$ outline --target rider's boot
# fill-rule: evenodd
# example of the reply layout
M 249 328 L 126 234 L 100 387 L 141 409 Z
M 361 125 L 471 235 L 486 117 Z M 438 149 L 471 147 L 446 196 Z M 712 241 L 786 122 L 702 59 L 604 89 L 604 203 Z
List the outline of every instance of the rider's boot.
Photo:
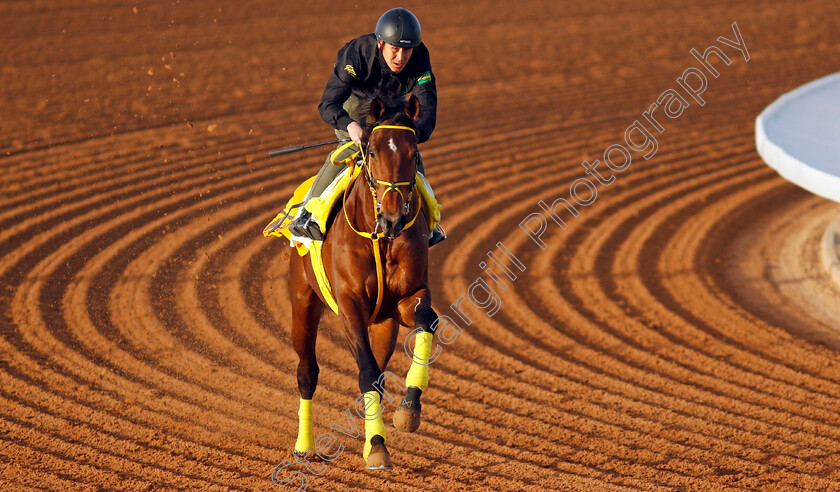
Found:
M 445 240 L 447 236 L 437 226 L 433 231 L 429 238 L 429 247 L 433 246 Z
M 323 241 L 324 237 L 319 225 L 310 212 L 303 208 L 298 215 L 290 224 L 288 228 L 293 235 L 307 238 L 318 241 Z

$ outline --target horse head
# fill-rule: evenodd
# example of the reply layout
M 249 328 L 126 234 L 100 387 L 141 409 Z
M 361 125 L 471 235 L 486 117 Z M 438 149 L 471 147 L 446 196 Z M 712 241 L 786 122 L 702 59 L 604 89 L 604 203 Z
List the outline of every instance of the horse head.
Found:
M 419 101 L 414 95 L 410 95 L 403 108 L 395 110 L 378 98 L 372 100 L 367 118 L 367 127 L 363 138 L 366 143 L 366 167 L 363 171 L 372 190 L 377 214 L 376 218 L 378 227 L 385 237 L 395 238 L 399 236 L 410 221 L 419 209 L 412 210 L 418 154 L 418 143 L 414 124 L 420 112 Z

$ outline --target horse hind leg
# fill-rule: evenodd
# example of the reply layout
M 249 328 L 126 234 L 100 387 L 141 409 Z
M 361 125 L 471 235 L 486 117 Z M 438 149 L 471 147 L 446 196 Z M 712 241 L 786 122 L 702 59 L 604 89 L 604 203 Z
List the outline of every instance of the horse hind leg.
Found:
M 395 411 L 393 418 L 394 426 L 401 431 L 414 432 L 419 428 L 421 421 L 421 408 L 420 397 L 428 385 L 428 366 L 433 360 L 431 353 L 434 334 L 432 330 L 436 323 L 438 316 L 428 303 L 428 296 L 425 303 L 421 300 L 412 311 L 410 316 L 406 316 L 402 305 L 407 301 L 413 301 L 417 299 L 413 297 L 404 301 L 400 304 L 404 322 L 409 318 L 413 318 L 415 328 L 413 349 L 409 355 L 412 359 L 412 363 L 405 380 L 406 394 Z
M 291 333 L 292 343 L 299 358 L 297 373 L 297 379 L 300 396 L 298 418 L 299 416 L 299 428 L 294 451 L 302 454 L 315 452 L 312 399 L 317 386 L 319 370 L 316 358 L 316 342 L 318 325 L 323 309 L 323 305 L 306 280 L 303 262 L 305 258 L 292 253 L 290 264 L 289 281 L 292 309 L 292 328 Z

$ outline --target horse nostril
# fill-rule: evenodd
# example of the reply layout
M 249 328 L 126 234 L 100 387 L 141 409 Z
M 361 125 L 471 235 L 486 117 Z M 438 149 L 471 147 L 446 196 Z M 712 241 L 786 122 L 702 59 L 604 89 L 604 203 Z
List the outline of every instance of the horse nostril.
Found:
M 382 213 L 377 214 L 377 221 L 380 231 L 388 236 L 395 237 L 401 234 L 404 229 L 407 222 L 407 219 L 405 215 L 398 215 L 392 219 L 389 218 Z
M 400 216 L 394 228 L 395 233 L 399 233 L 404 229 L 406 222 L 406 217 L 404 216 Z
M 392 226 L 392 222 L 383 215 L 379 214 L 378 218 L 378 222 L 380 227 L 383 232 L 389 232 Z

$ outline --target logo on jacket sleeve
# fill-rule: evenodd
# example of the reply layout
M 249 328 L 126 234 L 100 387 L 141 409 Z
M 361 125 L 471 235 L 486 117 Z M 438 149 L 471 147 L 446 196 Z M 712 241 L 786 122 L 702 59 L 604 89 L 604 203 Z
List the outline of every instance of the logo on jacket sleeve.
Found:
M 432 76 L 430 71 L 426 71 L 417 81 L 417 85 L 421 85 L 431 81 L 432 80 Z
M 357 75 L 355 70 L 353 66 L 349 64 L 347 64 L 343 69 L 353 77 L 356 77 Z

